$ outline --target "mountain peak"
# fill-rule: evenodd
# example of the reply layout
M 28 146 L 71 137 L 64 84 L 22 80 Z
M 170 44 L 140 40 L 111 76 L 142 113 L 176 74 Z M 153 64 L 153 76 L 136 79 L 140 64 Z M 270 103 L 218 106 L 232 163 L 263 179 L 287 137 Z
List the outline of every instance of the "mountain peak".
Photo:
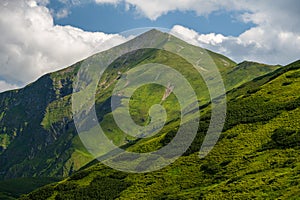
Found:
M 151 38 L 155 37 L 157 38 L 169 35 L 170 34 L 161 31 L 157 29 L 153 28 L 154 29 L 150 29 L 150 30 L 145 32 L 138 36 L 138 37 L 142 37 L 144 38 L 146 37 Z
M 159 33 L 163 33 L 163 32 L 155 28 L 153 28 L 146 32 L 147 33 L 157 33 L 155 34 Z

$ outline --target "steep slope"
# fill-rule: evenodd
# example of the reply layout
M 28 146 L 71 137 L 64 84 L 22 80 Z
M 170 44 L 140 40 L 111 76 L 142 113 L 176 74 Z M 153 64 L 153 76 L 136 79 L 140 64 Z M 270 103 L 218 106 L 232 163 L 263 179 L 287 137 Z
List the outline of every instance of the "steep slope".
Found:
M 69 92 L 62 89 L 67 90 L 70 84 L 66 83 L 61 84 L 61 88 L 57 87 L 52 75 L 45 75 L 39 80 L 23 89 L 3 93 L 1 96 L 2 101 L 1 108 L 2 117 L 1 122 L 1 135 L 6 135 L 10 140 L 10 144 L 5 148 L 0 157 L 1 169 L 1 174 L 2 178 L 29 176 L 44 174 L 48 176 L 57 176 L 62 174 L 62 168 L 69 156 L 68 150 L 72 147 L 72 139 L 76 133 L 72 130 L 71 114 L 66 115 L 64 120 L 52 125 L 48 130 L 41 125 L 48 107 L 52 103 L 61 99 L 72 92 L 72 87 Z M 71 77 L 71 72 L 67 75 Z
M 68 176 L 88 162 L 93 159 L 82 145 L 79 139 L 72 119 L 71 106 L 71 94 L 73 90 L 72 83 L 82 62 L 80 62 L 68 68 L 45 76 L 23 89 L 7 92 L 0 95 L 0 146 L 2 147 L 0 155 L 0 178 L 5 179 L 18 177 L 45 176 Z M 149 49 L 136 51 L 123 56 L 116 60 L 108 69 L 101 82 L 105 82 L 100 88 L 96 96 L 96 108 L 99 120 L 103 125 L 107 124 L 108 137 L 117 145 L 125 145 L 128 140 L 113 123 L 109 104 L 111 92 L 118 77 L 118 71 L 123 72 L 140 64 L 156 62 L 172 66 L 191 80 L 201 105 L 208 103 L 209 97 L 203 80 L 193 71 L 193 67 L 183 59 L 165 50 L 179 51 L 193 59 L 199 59 L 199 54 L 203 49 L 193 46 L 167 34 L 152 30 L 128 42 L 129 45 L 138 41 L 153 41 L 159 44 L 164 41 L 164 50 L 158 50 Z M 235 76 L 239 76 L 239 81 L 225 85 L 228 90 L 250 80 L 273 70 L 278 67 L 268 67 L 263 70 L 259 70 L 249 77 L 251 67 L 247 67 L 244 73 L 230 73 L 236 65 L 233 61 L 221 55 L 207 51 L 218 67 L 225 79 L 235 79 Z M 148 109 L 152 102 L 159 99 L 148 99 L 142 97 L 149 96 L 154 92 L 163 95 L 164 89 L 158 86 L 152 86 L 143 87 L 136 95 L 137 99 L 133 103 L 133 110 L 132 117 L 138 123 L 142 124 L 146 122 Z M 175 99 L 171 94 L 164 103 L 169 112 L 169 121 L 175 120 L 178 113 L 173 110 Z M 205 64 L 207 57 L 202 57 L 203 68 L 210 69 Z M 111 49 L 116 52 L 122 45 Z M 102 54 L 92 56 L 96 60 Z M 171 126 L 176 126 L 176 121 Z
M 203 159 L 199 159 L 197 150 L 205 132 L 205 128 L 199 130 L 197 140 L 186 154 L 171 165 L 158 171 L 144 174 L 134 174 L 119 172 L 107 167 L 100 163 L 95 162 L 61 182 L 44 187 L 22 198 L 23 199 L 80 199 L 84 198 L 99 199 L 200 199 L 247 199 L 251 198 L 266 199 L 296 199 L 300 193 L 299 183 L 300 157 L 300 97 L 299 93 L 300 85 L 300 60 L 264 76 L 260 77 L 233 90 L 228 93 L 228 111 L 226 125 L 219 141 L 210 154 Z M 156 146 L 162 139 L 157 137 L 157 141 L 141 141 L 133 146 L 151 145 Z M 207 114 L 202 119 L 204 126 L 209 116 L 209 107 L 205 107 Z

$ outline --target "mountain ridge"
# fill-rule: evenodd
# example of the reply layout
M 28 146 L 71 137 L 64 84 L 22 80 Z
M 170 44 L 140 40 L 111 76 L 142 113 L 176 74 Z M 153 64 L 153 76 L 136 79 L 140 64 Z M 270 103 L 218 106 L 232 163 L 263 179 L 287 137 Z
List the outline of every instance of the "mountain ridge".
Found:
M 19 90 L 8 91 L 0 94 L 0 145 L 3 149 L 0 153 L 0 179 L 6 179 L 24 177 L 39 177 L 43 176 L 58 177 L 67 177 L 94 159 L 80 141 L 72 118 L 71 105 L 71 96 L 73 92 L 73 83 L 79 69 L 84 61 L 79 61 L 72 66 L 43 76 L 33 83 Z M 176 51 L 180 50 L 184 55 L 192 57 L 201 53 L 204 49 L 194 46 L 167 34 L 152 30 L 146 33 L 132 41 L 128 41 L 126 45 L 143 41 L 157 43 L 165 42 L 161 49 L 145 49 L 126 54 L 115 60 L 104 73 L 99 83 L 104 83 L 96 93 L 96 109 L 99 121 L 107 132 L 107 136 L 116 144 L 135 151 L 149 151 L 166 144 L 173 137 L 174 129 L 178 126 L 177 118 L 178 114 L 175 110 L 177 107 L 175 95 L 169 95 L 164 103 L 170 115 L 168 125 L 159 136 L 160 140 L 156 145 L 149 145 L 142 148 L 143 141 L 136 141 L 123 135 L 113 122 L 110 107 L 110 96 L 117 79 L 119 70 L 122 73 L 138 65 L 150 63 L 160 63 L 172 66 L 190 80 L 196 92 L 202 112 L 209 112 L 205 105 L 209 105 L 209 92 L 199 88 L 206 88 L 204 82 L 190 63 L 186 62 L 182 57 L 169 53 L 168 49 Z M 251 74 L 249 70 L 257 69 L 262 66 L 248 67 L 239 72 L 229 73 L 237 64 L 225 56 L 208 51 L 208 54 L 218 67 L 223 78 L 227 92 L 233 90 L 254 79 L 278 70 L 279 66 L 271 66 L 264 70 L 257 70 Z M 132 102 L 132 117 L 136 123 L 141 124 L 147 122 L 148 110 L 154 102 L 160 102 L 162 98 L 156 98 L 164 93 L 165 89 L 158 86 L 145 86 L 136 93 Z M 88 58 L 97 60 L 101 52 Z M 123 48 L 124 44 L 112 48 L 116 50 Z M 208 62 L 204 59 L 202 68 L 206 69 L 205 62 Z M 151 101 L 144 98 L 153 96 Z M 189 149 L 188 152 L 194 152 L 196 149 Z M 205 130 L 205 124 L 199 129 Z M 197 143 L 202 141 L 198 139 Z M 192 148 L 196 147 L 195 143 Z

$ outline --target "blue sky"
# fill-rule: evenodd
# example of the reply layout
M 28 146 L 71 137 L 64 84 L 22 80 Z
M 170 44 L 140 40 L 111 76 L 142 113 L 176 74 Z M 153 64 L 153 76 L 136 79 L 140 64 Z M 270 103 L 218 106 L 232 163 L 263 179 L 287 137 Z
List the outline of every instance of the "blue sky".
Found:
M 161 16 L 157 19 L 153 20 L 135 13 L 133 9 L 126 11 L 126 5 L 123 3 L 117 5 L 109 4 L 102 4 L 86 3 L 79 6 L 71 6 L 69 9 L 70 14 L 64 18 L 54 18 L 55 24 L 64 25 L 71 25 L 87 31 L 100 31 L 108 33 L 116 33 L 140 27 L 161 27 L 170 29 L 175 25 L 183 25 L 200 33 L 219 33 L 226 35 L 237 36 L 254 26 L 255 26 L 252 22 L 245 23 L 235 18 L 239 15 L 239 12 L 232 12 L 220 11 L 214 12 L 206 16 L 198 16 L 195 11 L 173 11 Z M 57 12 L 65 6 L 57 1 L 53 1 L 47 7 Z
M 96 53 L 112 47 L 128 40 L 128 38 L 121 35 L 120 32 L 136 28 L 151 27 L 168 28 L 170 33 L 188 42 L 224 55 L 238 63 L 247 60 L 270 64 L 278 64 L 285 65 L 300 59 L 300 1 L 296 0 L 207 0 L 0 0 L 0 92 L 16 88 L 22 87 L 35 80 L 44 74 L 61 69 Z

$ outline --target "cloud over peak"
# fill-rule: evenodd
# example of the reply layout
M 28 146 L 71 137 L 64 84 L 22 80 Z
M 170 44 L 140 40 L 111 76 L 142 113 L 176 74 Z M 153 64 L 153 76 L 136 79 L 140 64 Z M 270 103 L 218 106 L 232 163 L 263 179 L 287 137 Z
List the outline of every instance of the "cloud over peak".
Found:
M 209 33 L 211 34 L 201 34 L 188 28 L 177 25 L 172 28 L 171 33 L 191 43 L 225 55 L 238 62 L 245 60 L 251 60 L 269 64 L 280 64 L 284 65 L 296 60 L 299 59 L 300 51 L 300 35 L 292 32 L 279 30 L 266 27 L 255 27 L 248 30 L 237 37 L 229 36 L 225 36 L 221 34 Z

